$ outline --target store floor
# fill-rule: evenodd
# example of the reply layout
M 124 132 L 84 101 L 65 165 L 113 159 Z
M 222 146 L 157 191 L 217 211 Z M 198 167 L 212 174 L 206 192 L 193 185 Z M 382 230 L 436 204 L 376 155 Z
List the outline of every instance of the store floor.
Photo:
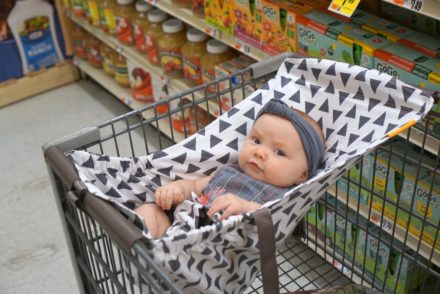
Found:
M 125 113 L 128 109 L 98 85 L 89 80 L 82 80 L 76 83 L 65 86 L 19 102 L 0 109 L 0 188 L 0 294 L 23 293 L 54 293 L 73 294 L 79 293 L 63 233 L 50 182 L 44 161 L 41 146 L 45 143 L 86 126 L 98 124 L 119 114 Z

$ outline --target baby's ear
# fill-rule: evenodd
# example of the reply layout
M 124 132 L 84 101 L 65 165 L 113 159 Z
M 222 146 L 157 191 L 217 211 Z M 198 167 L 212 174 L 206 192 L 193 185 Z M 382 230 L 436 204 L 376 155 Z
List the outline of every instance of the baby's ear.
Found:
M 305 172 L 301 174 L 297 181 L 297 184 L 301 184 L 305 182 L 307 180 L 309 176 L 309 172 L 307 171 L 305 171 Z

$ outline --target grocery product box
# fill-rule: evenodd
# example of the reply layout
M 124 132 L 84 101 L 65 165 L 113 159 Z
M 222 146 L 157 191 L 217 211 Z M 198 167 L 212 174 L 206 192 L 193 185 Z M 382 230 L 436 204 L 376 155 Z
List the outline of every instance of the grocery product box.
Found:
M 314 9 L 313 7 L 299 1 L 262 0 L 263 10 L 263 32 L 261 46 L 264 51 L 271 55 L 275 55 L 284 52 L 297 52 L 297 44 L 296 25 L 298 16 Z
M 303 54 L 319 58 L 326 58 L 344 62 L 363 66 L 369 68 L 373 67 L 374 63 L 374 52 L 379 49 L 389 45 L 390 41 L 361 29 L 357 25 L 347 22 L 340 18 L 320 10 L 315 10 L 297 17 L 298 40 L 298 51 Z
M 261 42 L 261 38 L 263 31 L 262 17 L 263 15 L 263 8 L 261 0 L 235 0 L 234 3 L 233 23 L 235 24 L 234 31 L 234 35 L 239 39 L 243 40 L 247 43 L 255 47 L 260 48 Z
M 360 26 L 365 30 L 370 32 L 381 36 L 393 42 L 406 37 L 414 33 L 414 31 L 409 28 L 390 21 L 373 14 L 361 10 L 357 10 L 351 17 L 352 22 Z
M 419 32 L 423 32 L 430 35 L 435 36 L 440 36 L 440 21 L 417 12 L 395 5 L 382 1 L 381 8 L 381 13 L 384 18 L 415 30 Z M 361 4 L 364 2 L 362 0 Z
M 205 21 L 209 24 L 218 29 L 229 34 L 233 35 L 234 31 L 234 25 L 232 21 L 233 20 L 234 6 L 234 0 L 205 0 L 205 9 L 204 7 L 205 15 Z
M 434 58 L 440 58 L 440 39 L 438 38 L 431 37 L 421 33 L 415 33 L 404 38 L 398 39 L 398 43 L 416 50 L 419 51 L 425 55 Z
M 329 246 L 333 246 L 334 242 L 335 234 L 335 213 L 331 209 L 327 209 L 326 206 L 318 202 L 316 202 L 307 213 L 307 220 L 308 230 L 314 234 L 319 241 L 325 242 Z
M 375 51 L 374 56 L 374 68 L 381 72 L 385 72 L 403 81 L 418 87 L 421 88 L 426 88 L 435 91 L 440 91 L 440 59 L 427 56 L 419 51 L 410 48 L 396 43 Z
M 405 294 L 410 293 L 417 288 L 422 280 L 419 277 L 420 271 L 415 262 L 405 256 L 402 252 L 405 252 L 403 246 L 399 241 L 395 240 L 391 243 L 391 239 L 389 235 L 379 233 L 379 228 L 375 226 L 370 226 L 366 244 L 365 265 L 365 275 L 372 280 L 374 276 L 375 285 L 381 288 L 385 285 L 385 293 L 392 293 Z M 381 239 L 380 241 L 372 235 L 379 235 Z M 393 244 L 393 249 L 388 246 L 389 243 Z M 406 254 L 411 255 L 410 251 L 406 250 Z
M 219 89 L 220 93 L 226 89 L 226 93 L 220 94 L 220 98 L 221 108 L 225 111 L 229 110 L 234 105 L 238 103 L 251 94 L 255 91 L 254 87 L 251 85 L 243 85 L 243 79 L 248 81 L 251 79 L 250 72 L 246 72 L 247 76 L 243 76 L 239 74 L 235 75 L 228 79 L 222 80 L 219 84 Z M 248 67 L 255 62 L 254 60 L 249 57 L 244 55 L 240 55 L 240 56 L 215 66 L 215 78 L 223 78 Z

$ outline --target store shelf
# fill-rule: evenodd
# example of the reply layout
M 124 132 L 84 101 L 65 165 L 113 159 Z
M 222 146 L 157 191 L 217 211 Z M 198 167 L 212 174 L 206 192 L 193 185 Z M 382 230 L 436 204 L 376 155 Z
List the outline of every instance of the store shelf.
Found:
M 21 78 L 10 80 L 0 84 L 0 107 L 10 104 L 46 91 L 75 81 L 79 78 L 77 70 L 73 64 L 69 61 L 64 61 L 50 68 L 44 68 L 36 72 L 32 72 Z
M 405 0 L 384 0 L 382 1 L 387 2 L 393 4 L 397 6 L 403 7 L 412 11 L 431 17 L 435 19 L 440 20 L 440 1 L 438 0 L 421 0 L 417 1 Z
M 85 73 L 106 89 L 116 97 L 132 109 L 135 110 L 140 108 L 145 105 L 141 103 L 132 98 L 129 89 L 119 86 L 114 80 L 114 79 L 105 74 L 102 70 L 97 69 L 89 65 L 88 63 L 77 58 L 74 58 L 74 64 L 77 66 Z M 175 140 L 176 142 L 184 140 L 184 135 L 172 130 L 172 128 L 168 119 L 164 118 L 165 119 L 159 120 L 158 126 L 161 132 L 166 136 Z M 154 117 L 154 114 L 152 110 L 148 111 L 143 111 L 144 117 L 149 118 Z
M 92 26 L 85 18 L 81 18 L 72 14 L 68 16 L 78 25 L 97 38 L 108 45 L 113 49 L 124 56 L 126 58 L 132 61 L 136 64 L 140 66 L 145 68 L 149 73 L 158 77 L 165 79 L 165 77 L 161 68 L 151 65 L 148 61 L 145 56 L 138 52 L 135 48 L 128 46 L 122 45 L 115 37 L 111 36 L 104 32 L 99 28 Z M 182 79 L 167 79 L 167 86 L 173 88 L 177 92 L 185 91 L 191 87 Z
M 151 4 L 164 11 L 165 12 L 202 31 L 214 38 L 247 55 L 258 61 L 267 59 L 269 55 L 260 49 L 250 45 L 243 41 L 231 35 L 221 31 L 206 23 L 204 19 L 197 14 L 193 14 L 190 9 L 180 8 L 173 4 L 172 4 L 170 0 L 145 0 L 146 2 Z
M 336 193 L 335 184 L 326 191 L 330 194 L 346 205 L 351 209 L 372 223 L 382 228 L 386 232 L 422 256 L 436 265 L 440 267 L 440 251 L 436 249 L 433 250 L 434 245 L 428 244 L 419 237 L 415 236 L 409 232 L 407 234 L 407 228 L 402 227 L 398 224 L 394 224 L 393 220 L 390 219 L 375 210 L 364 204 L 360 203 L 352 197 L 350 197 L 343 191 L 339 189 Z
M 416 127 L 404 131 L 399 134 L 401 137 L 408 140 L 414 144 L 433 154 L 435 156 L 439 155 L 440 149 L 440 140 L 426 133 L 426 131 L 421 130 Z

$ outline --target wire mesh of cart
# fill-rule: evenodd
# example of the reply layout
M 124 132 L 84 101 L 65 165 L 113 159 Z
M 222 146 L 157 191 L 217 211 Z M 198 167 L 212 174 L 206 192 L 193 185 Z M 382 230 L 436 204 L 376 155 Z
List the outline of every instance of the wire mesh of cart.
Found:
M 283 246 L 277 249 L 277 256 L 280 290 L 291 291 L 323 288 L 354 282 L 389 293 L 432 292 L 440 290 L 439 279 L 440 241 L 430 243 L 429 235 L 424 233 L 429 227 L 434 232 L 433 240 L 438 239 L 439 220 L 433 220 L 435 199 L 425 195 L 425 206 L 416 201 L 417 193 L 414 184 L 412 190 L 405 185 L 405 166 L 413 164 L 417 171 L 413 179 L 417 180 L 422 168 L 426 168 L 435 180 L 438 175 L 440 146 L 435 127 L 436 118 L 434 112 L 425 122 L 406 131 L 404 141 L 387 144 L 364 158 L 346 175 L 327 191 L 325 196 L 312 208 L 298 228 Z M 275 75 L 279 63 L 263 62 L 207 84 L 195 87 L 163 100 L 112 119 L 100 125 L 86 128 L 47 144 L 43 147 L 67 241 L 77 277 L 84 293 L 182 293 L 162 269 L 149 256 L 149 247 L 138 228 L 112 205 L 90 194 L 78 177 L 72 165 L 64 160 L 58 160 L 66 150 L 81 149 L 100 154 L 134 157 L 164 149 L 200 130 L 224 112 L 225 105 L 234 106 L 239 97 L 245 97 L 250 89 L 257 89 Z M 411 209 L 405 209 L 400 198 L 391 198 L 383 191 L 377 191 L 371 183 L 379 183 L 386 188 L 393 177 L 393 184 L 399 192 L 405 190 L 411 194 L 411 207 L 420 207 L 421 216 Z M 261 275 L 244 293 L 261 293 L 263 289 Z M 371 174 L 372 166 L 378 166 L 380 155 L 388 157 L 380 171 L 385 171 L 385 180 L 378 178 L 379 168 Z M 404 163 L 400 171 L 392 166 L 391 157 L 396 157 Z M 407 144 L 415 142 L 410 154 L 408 148 L 397 151 L 397 144 Z M 436 181 L 430 180 L 426 193 L 434 195 Z M 408 218 L 406 228 L 397 211 L 403 211 Z M 410 228 L 411 218 L 418 220 L 418 231 Z M 394 218 L 392 212 L 393 206 L 395 210 Z

